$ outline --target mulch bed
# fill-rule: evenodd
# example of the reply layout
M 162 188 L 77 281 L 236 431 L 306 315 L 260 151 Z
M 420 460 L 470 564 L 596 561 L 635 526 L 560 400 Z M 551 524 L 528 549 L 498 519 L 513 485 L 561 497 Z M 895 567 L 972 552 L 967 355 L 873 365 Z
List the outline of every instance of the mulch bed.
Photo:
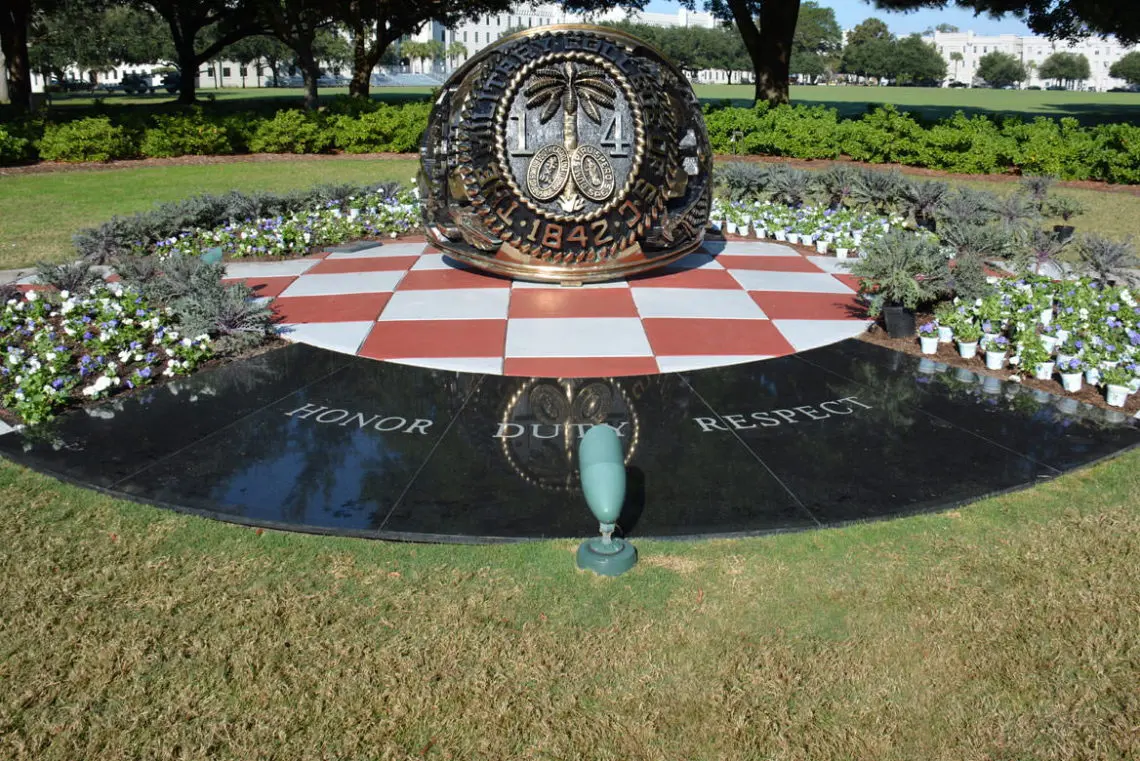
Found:
M 978 374 L 1008 380 L 1014 373 L 1008 366 L 1001 371 L 987 370 L 984 361 L 984 353 L 979 349 L 978 356 L 972 359 L 964 359 L 958 353 L 956 343 L 940 344 L 936 355 L 922 354 L 918 338 L 892 339 L 880 325 L 876 324 L 858 338 L 870 343 L 921 358 L 928 358 L 955 367 L 964 368 Z M 1105 409 L 1123 412 L 1130 416 L 1136 415 L 1140 410 L 1140 394 L 1131 394 L 1122 408 L 1107 406 L 1102 387 L 1083 384 L 1079 392 L 1071 393 L 1064 390 L 1058 379 L 1044 381 L 1029 377 L 1022 377 L 1021 384 L 1026 387 L 1039 390 L 1063 397 L 1069 397 Z M 933 316 L 929 314 L 916 314 L 916 325 L 932 320 Z

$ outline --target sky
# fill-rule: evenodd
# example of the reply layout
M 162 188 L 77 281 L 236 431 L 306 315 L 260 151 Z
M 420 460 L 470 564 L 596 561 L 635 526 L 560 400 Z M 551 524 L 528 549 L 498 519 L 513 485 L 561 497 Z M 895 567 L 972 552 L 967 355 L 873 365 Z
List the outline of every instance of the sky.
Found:
M 971 30 L 980 34 L 1031 34 L 1026 25 L 1012 15 L 996 20 L 984 15 L 975 17 L 971 12 L 954 8 L 943 10 L 924 10 L 908 13 L 894 13 L 876 9 L 872 4 L 861 0 L 817 0 L 821 6 L 833 8 L 839 25 L 846 31 L 869 17 L 875 16 L 883 20 L 895 35 L 904 35 L 925 30 L 944 22 L 957 26 L 963 31 Z M 676 13 L 679 7 L 675 0 L 650 0 L 647 10 L 657 12 Z

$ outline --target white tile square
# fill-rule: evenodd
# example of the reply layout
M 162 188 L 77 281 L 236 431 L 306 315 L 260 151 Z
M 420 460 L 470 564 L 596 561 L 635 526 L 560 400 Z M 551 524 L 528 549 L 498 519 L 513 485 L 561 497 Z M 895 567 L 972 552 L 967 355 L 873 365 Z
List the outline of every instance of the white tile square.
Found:
M 390 359 L 386 361 L 413 366 L 450 371 L 502 375 L 503 369 L 503 357 L 446 357 L 438 358 Z
M 741 290 L 689 289 L 653 287 L 633 287 L 632 295 L 639 314 L 643 318 L 763 319 L 767 316 L 747 293 Z
M 340 295 L 366 293 L 392 292 L 404 275 L 405 271 L 380 271 L 374 272 L 306 275 L 298 278 L 281 293 L 282 297 L 325 295 Z
M 595 283 L 586 283 L 575 286 L 565 286 L 558 283 L 546 282 L 534 282 L 530 281 L 514 280 L 512 283 L 512 288 L 521 289 L 566 289 L 567 291 L 586 290 L 621 288 L 629 288 L 629 283 L 625 280 L 610 281 Z
M 852 289 L 828 273 L 779 272 L 754 270 L 730 269 L 730 273 L 741 285 L 745 290 L 754 291 L 848 294 L 855 293 Z
M 362 322 L 344 322 L 283 324 L 277 327 L 281 337 L 290 341 L 307 344 L 342 353 L 355 354 L 375 324 L 370 321 Z
M 680 372 L 747 363 L 770 358 L 769 355 L 734 355 L 716 356 L 708 355 L 686 356 L 662 356 L 658 355 L 656 359 L 661 372 Z
M 800 255 L 795 249 L 789 246 L 773 242 L 761 241 L 737 241 L 705 241 L 702 245 L 702 249 L 714 255 L 726 254 L 731 255 L 770 256 L 785 256 Z
M 314 258 L 301 260 L 261 262 L 231 262 L 226 264 L 226 278 L 261 278 L 298 276 L 304 273 L 321 261 L 321 259 Z
M 715 260 L 711 254 L 698 252 L 689 254 L 676 261 L 670 263 L 664 267 L 664 271 L 682 271 L 698 269 L 725 269 L 722 265 Z
M 773 320 L 773 324 L 794 348 L 798 352 L 826 345 L 857 336 L 865 332 L 872 321 L 846 320 L 785 320 Z
M 416 290 L 395 292 L 379 317 L 379 321 L 406 320 L 487 319 L 507 319 L 511 290 L 504 288 L 476 288 L 471 289 Z
M 652 356 L 652 350 L 640 320 L 636 318 L 566 318 L 558 319 L 509 319 L 507 331 L 505 356 L 512 358 L 562 357 L 611 357 Z
M 814 255 L 810 255 L 805 257 L 821 269 L 830 274 L 850 274 L 850 267 L 854 263 L 855 259 L 844 259 L 842 260 L 832 256 Z
M 333 252 L 328 255 L 327 259 L 353 259 L 419 255 L 429 246 L 425 242 L 404 242 L 379 245 L 365 249 L 354 251 Z

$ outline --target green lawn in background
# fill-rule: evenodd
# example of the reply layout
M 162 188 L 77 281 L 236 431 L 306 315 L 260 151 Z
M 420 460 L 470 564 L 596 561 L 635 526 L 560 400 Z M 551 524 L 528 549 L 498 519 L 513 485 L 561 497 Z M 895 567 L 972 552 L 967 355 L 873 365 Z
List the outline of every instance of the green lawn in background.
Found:
M 232 190 L 285 190 L 332 182 L 363 183 L 397 181 L 409 186 L 418 168 L 414 160 L 354 159 L 327 159 L 286 161 L 119 168 L 105 170 L 0 176 L 0 270 L 31 265 L 40 260 L 62 261 L 75 257 L 70 241 L 74 232 L 118 216 L 142 211 L 158 203 L 172 201 L 207 192 L 220 193 Z
M 1140 93 L 1113 93 L 1050 91 L 1009 91 L 975 88 L 866 87 L 849 86 L 792 86 L 791 98 L 794 103 L 835 107 L 844 115 L 856 116 L 865 112 L 869 104 L 892 103 L 930 119 L 946 118 L 959 109 L 969 114 L 980 113 L 1018 114 L 1028 118 L 1035 116 L 1074 117 L 1087 124 L 1140 120 Z M 210 94 L 228 106 L 239 107 L 242 100 L 249 99 L 264 103 L 265 99 L 278 99 L 281 106 L 300 105 L 304 91 L 299 88 L 260 88 L 199 90 L 200 98 L 206 99 Z M 695 89 L 699 97 L 706 102 L 733 101 L 735 105 L 750 105 L 754 91 L 752 85 L 697 85 Z M 389 101 L 427 98 L 431 91 L 430 87 L 387 87 L 371 89 L 374 98 Z M 129 105 L 170 103 L 173 97 L 164 92 L 146 96 L 109 95 L 103 98 L 103 103 Z M 56 96 L 54 103 L 59 106 L 90 106 L 94 100 L 91 95 Z M 346 87 L 320 89 L 321 96 L 327 98 L 348 93 Z
M 7 761 L 410 759 L 621 759 L 776 759 L 787 761 L 1133 760 L 1140 756 L 1140 626 L 1140 451 L 1023 492 L 940 514 L 750 540 L 638 543 L 642 562 L 626 576 L 607 580 L 573 570 L 573 541 L 481 547 L 414 545 L 257 531 L 115 500 L 0 462 L 0 684 L 0 756 Z
M 76 230 L 103 222 L 113 216 L 143 211 L 156 203 L 181 199 L 198 193 L 256 189 L 271 190 L 304 187 L 323 182 L 378 182 L 395 180 L 409 185 L 418 168 L 412 159 L 366 159 L 324 158 L 277 161 L 119 168 L 91 171 L 60 172 L 0 177 L 0 270 L 28 266 L 40 260 L 63 261 L 72 257 L 71 237 Z M 1124 193 L 1064 189 L 1053 191 L 1078 198 L 1089 210 L 1075 221 L 1078 231 L 1096 231 L 1113 236 L 1140 235 L 1140 196 Z M 1001 193 L 1014 191 L 1015 184 L 973 180 L 964 183 Z

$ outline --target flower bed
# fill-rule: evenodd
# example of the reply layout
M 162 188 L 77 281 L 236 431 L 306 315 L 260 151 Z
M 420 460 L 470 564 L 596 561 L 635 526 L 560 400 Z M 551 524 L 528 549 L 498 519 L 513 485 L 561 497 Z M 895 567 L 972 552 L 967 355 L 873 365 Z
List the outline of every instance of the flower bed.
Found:
M 211 248 L 221 248 L 223 255 L 232 258 L 275 256 L 284 257 L 304 256 L 312 247 L 332 245 L 364 238 L 393 237 L 416 229 L 420 225 L 421 214 L 419 202 L 412 193 L 402 191 L 396 194 L 374 191 L 340 201 L 326 201 L 321 208 L 232 223 L 210 229 L 193 229 L 156 242 L 152 251 L 161 254 L 172 252 L 194 255 Z
M 713 226 L 728 233 L 792 243 L 816 248 L 819 253 L 833 252 L 842 258 L 856 254 L 859 249 L 884 235 L 892 229 L 901 227 L 905 221 L 900 215 L 881 215 L 850 208 L 834 208 L 824 205 L 805 204 L 797 207 L 769 200 L 731 201 L 716 199 L 713 204 L 711 215 Z
M 203 335 L 191 337 L 178 334 L 171 309 L 154 307 L 135 291 L 112 283 L 93 287 L 85 294 L 33 290 L 7 301 L 0 313 L 0 346 L 4 347 L 0 372 L 0 402 L 30 425 L 49 419 L 59 408 L 82 401 L 104 398 L 118 390 L 149 385 L 159 378 L 188 374 L 213 354 L 210 337 Z
M 969 303 L 958 298 L 939 307 L 925 334 L 941 329 L 944 342 L 954 341 L 961 357 L 971 357 L 977 352 L 977 362 L 985 361 L 988 368 L 1018 380 L 1030 378 L 1050 384 L 1050 390 L 1075 394 L 1090 386 L 1103 388 L 1106 402 L 1113 407 L 1129 407 L 1127 397 L 1140 391 L 1140 305 L 1128 287 L 1106 287 L 1091 279 L 1055 281 L 1041 276 L 995 282 L 993 293 Z

